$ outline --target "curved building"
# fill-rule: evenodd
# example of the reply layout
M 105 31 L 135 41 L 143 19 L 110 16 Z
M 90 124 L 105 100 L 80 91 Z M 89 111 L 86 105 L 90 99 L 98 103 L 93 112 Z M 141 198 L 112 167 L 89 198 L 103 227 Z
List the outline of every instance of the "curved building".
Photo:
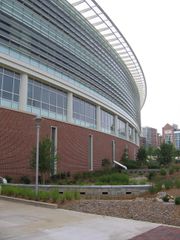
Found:
M 139 137 L 141 125 L 140 118 L 140 112 L 146 97 L 146 84 L 143 72 L 137 58 L 125 38 L 108 16 L 94 0 L 0 0 L 0 154 L 0 175 L 8 175 L 16 179 L 24 175 L 33 176 L 33 171 L 29 168 L 29 164 L 32 148 L 36 143 L 36 135 L 35 116 L 41 116 L 42 120 L 40 126 L 40 138 L 42 139 L 46 136 L 50 137 L 55 147 L 53 154 L 58 153 L 60 160 L 53 163 L 52 174 L 63 172 L 74 172 L 100 169 L 102 165 L 102 160 L 106 159 L 119 161 L 125 149 L 128 149 L 129 158 L 134 159 L 139 145 Z

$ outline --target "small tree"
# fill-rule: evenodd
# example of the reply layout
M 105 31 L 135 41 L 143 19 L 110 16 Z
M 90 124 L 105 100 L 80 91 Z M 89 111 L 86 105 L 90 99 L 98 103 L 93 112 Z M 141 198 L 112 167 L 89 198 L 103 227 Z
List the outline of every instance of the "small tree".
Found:
M 150 160 L 154 160 L 155 159 L 157 155 L 156 152 L 156 148 L 152 146 L 150 146 L 146 148 L 147 156 L 148 159 Z
M 43 185 L 44 183 L 45 185 L 45 181 L 46 175 L 50 175 L 52 167 L 53 166 L 55 161 L 57 161 L 57 156 L 54 156 L 54 154 L 52 154 L 52 151 L 53 145 L 51 141 L 48 137 L 47 137 L 40 141 L 39 146 L 39 171 L 42 178 Z M 36 147 L 34 147 L 31 154 L 30 165 L 34 170 L 36 167 Z
M 175 148 L 173 144 L 170 144 L 164 143 L 162 144 L 161 144 L 159 153 L 158 158 L 158 162 L 159 160 L 160 164 L 162 164 L 166 165 L 172 162 L 174 158 L 175 152 Z
M 179 160 L 180 158 L 180 150 L 178 149 L 176 149 L 175 152 L 175 158 L 176 156 Z
M 121 161 L 124 162 L 128 161 L 129 159 L 129 152 L 127 146 L 124 150 L 124 151 L 121 157 Z
M 139 148 L 136 156 L 137 161 L 139 161 L 140 165 L 142 165 L 146 162 L 147 158 L 147 154 L 146 150 L 143 146 Z

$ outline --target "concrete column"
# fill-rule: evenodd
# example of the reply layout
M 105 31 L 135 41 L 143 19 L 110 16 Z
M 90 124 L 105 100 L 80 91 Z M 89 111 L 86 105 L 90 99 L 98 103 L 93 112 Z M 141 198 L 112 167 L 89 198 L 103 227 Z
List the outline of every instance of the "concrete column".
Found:
M 67 122 L 72 123 L 73 121 L 73 94 L 70 92 L 68 92 L 67 101 Z
M 136 143 L 139 147 L 140 143 L 140 137 L 138 133 L 137 134 L 136 140 L 137 138 Z
M 101 109 L 99 105 L 96 107 L 96 118 L 97 130 L 100 131 L 101 131 Z
M 112 140 L 112 161 L 113 163 L 116 159 L 116 145 L 115 140 Z
M 93 135 L 90 135 L 89 138 L 89 147 L 88 145 L 89 151 L 89 155 L 88 153 L 89 161 L 89 170 L 92 171 L 93 171 Z
M 130 123 L 126 122 L 126 140 L 130 141 L 129 140 L 129 124 Z
M 118 116 L 116 114 L 114 120 L 115 127 L 114 132 L 115 130 L 115 135 L 118 136 Z
M 133 128 L 133 143 L 136 143 L 136 135 L 135 128 Z
M 28 85 L 28 75 L 24 73 L 22 75 L 21 73 L 20 83 L 19 102 L 19 110 L 24 111 L 26 111 L 27 101 Z

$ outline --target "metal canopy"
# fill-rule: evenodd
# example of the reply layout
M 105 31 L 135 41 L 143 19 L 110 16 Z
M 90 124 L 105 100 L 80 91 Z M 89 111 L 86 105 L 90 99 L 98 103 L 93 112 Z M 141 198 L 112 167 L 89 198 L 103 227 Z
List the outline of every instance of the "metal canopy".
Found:
M 123 61 L 129 70 L 132 76 L 136 83 L 140 96 L 141 108 L 142 108 L 146 99 L 147 91 L 146 83 L 144 74 L 140 64 L 136 56 L 128 43 L 125 38 L 120 31 L 108 16 L 103 10 L 96 2 L 95 0 L 67 0 L 70 4 L 88 20 L 100 33 L 109 43 L 112 47 L 117 53 Z

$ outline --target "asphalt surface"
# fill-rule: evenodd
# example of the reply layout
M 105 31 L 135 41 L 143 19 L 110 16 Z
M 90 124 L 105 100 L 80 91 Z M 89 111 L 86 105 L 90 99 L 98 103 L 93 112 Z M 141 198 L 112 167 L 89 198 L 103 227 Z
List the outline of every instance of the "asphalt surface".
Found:
M 0 240 L 59 240 L 57 239 L 66 240 L 112 240 L 144 239 L 148 240 L 147 235 L 143 238 L 143 234 L 151 233 L 163 225 L 152 223 L 105 216 L 76 212 L 67 210 L 47 208 L 42 206 L 30 205 L 22 202 L 20 203 L 0 199 Z M 180 228 L 174 228 L 179 237 L 180 240 Z M 152 240 L 161 239 L 156 237 L 154 235 Z

